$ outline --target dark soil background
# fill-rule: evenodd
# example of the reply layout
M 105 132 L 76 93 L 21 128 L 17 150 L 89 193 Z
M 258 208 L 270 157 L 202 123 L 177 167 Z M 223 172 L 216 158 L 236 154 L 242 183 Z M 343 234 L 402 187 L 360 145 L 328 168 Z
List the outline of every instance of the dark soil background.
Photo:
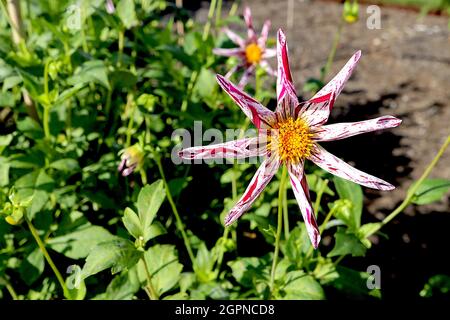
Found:
M 364 188 L 366 209 L 363 215 L 364 222 L 381 220 L 402 201 L 411 182 L 420 176 L 450 133 L 450 40 L 448 26 L 448 17 L 433 15 L 421 17 L 417 12 L 391 7 L 381 7 L 381 30 L 371 30 L 366 27 L 367 6 L 363 4 L 360 8 L 360 20 L 354 24 L 345 26 L 337 52 L 334 64 L 327 80 L 340 69 L 356 50 L 362 50 L 363 55 L 355 72 L 338 99 L 329 122 L 346 122 L 364 120 L 382 115 L 391 114 L 403 120 L 402 125 L 396 129 L 363 135 L 342 141 L 327 143 L 326 148 L 358 168 L 385 179 L 399 187 L 391 192 L 379 192 Z M 372 264 L 380 265 L 382 275 L 382 291 L 384 299 L 416 298 L 428 279 L 435 274 L 450 274 L 450 262 L 447 236 L 450 225 L 450 200 L 447 195 L 441 202 L 427 206 L 412 206 L 382 230 L 389 238 L 373 237 L 374 246 L 365 258 L 344 260 L 343 264 L 362 271 Z M 272 20 L 271 37 L 275 36 L 277 28 L 282 27 L 287 34 L 293 76 L 296 87 L 299 92 L 308 78 L 319 77 L 321 67 L 325 64 L 342 11 L 342 5 L 337 1 L 294 1 L 293 25 L 287 26 L 288 1 L 258 0 L 244 1 L 240 9 L 247 4 L 252 10 L 255 26 L 260 28 L 267 17 Z M 450 153 L 448 149 L 431 174 L 433 178 L 450 178 Z M 208 4 L 204 1 L 200 8 L 195 8 L 196 18 L 205 22 Z M 224 2 L 224 13 L 231 4 Z

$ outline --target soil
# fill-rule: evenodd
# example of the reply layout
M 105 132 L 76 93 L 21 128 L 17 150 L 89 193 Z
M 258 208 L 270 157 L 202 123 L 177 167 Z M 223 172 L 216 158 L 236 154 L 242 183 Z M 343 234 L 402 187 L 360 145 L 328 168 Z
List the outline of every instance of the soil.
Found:
M 357 68 L 336 102 L 329 122 L 344 122 L 365 120 L 390 113 L 404 121 L 400 127 L 382 132 L 366 134 L 341 141 L 326 143 L 326 148 L 358 168 L 382 178 L 396 185 L 397 189 L 391 192 L 379 192 L 364 188 L 366 209 L 364 221 L 377 221 L 389 213 L 404 199 L 406 192 L 412 181 L 420 177 L 450 132 L 450 41 L 447 17 L 434 15 L 420 17 L 417 12 L 389 7 L 381 7 L 381 30 L 369 30 L 366 25 L 366 5 L 360 5 L 360 18 L 356 23 L 344 26 L 334 63 L 327 80 L 340 69 L 356 50 L 362 50 L 363 55 Z M 390 238 L 373 238 L 375 245 L 364 259 L 348 259 L 349 263 L 359 266 L 362 271 L 371 263 L 381 266 L 384 298 L 416 297 L 428 278 L 439 273 L 449 274 L 450 264 L 444 236 L 450 223 L 450 198 L 447 196 L 436 204 L 425 206 L 412 206 L 383 230 Z M 275 38 L 277 27 L 285 30 L 289 45 L 291 66 L 295 84 L 298 93 L 308 78 L 319 78 L 320 68 L 325 64 L 342 11 L 342 6 L 339 2 L 321 1 L 294 1 L 293 26 L 287 26 L 288 1 L 258 0 L 247 0 L 242 5 L 249 5 L 252 10 L 255 26 L 261 26 L 265 19 L 270 18 L 272 22 L 271 36 Z M 450 150 L 447 150 L 429 177 L 450 179 Z M 196 13 L 198 20 L 205 20 L 207 2 Z M 229 3 L 225 3 L 224 8 L 229 8 Z

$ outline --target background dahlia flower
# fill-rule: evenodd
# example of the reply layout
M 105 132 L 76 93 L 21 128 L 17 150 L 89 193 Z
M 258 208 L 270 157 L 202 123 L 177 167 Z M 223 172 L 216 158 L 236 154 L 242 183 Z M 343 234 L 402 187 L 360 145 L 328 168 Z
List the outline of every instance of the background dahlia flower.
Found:
M 306 226 L 313 247 L 317 249 L 320 239 L 320 235 L 313 210 L 304 171 L 304 161 L 308 159 L 327 172 L 370 188 L 381 190 L 391 190 L 395 187 L 385 181 L 356 169 L 330 153 L 320 146 L 320 142 L 342 139 L 364 133 L 398 126 L 402 121 L 392 116 L 384 116 L 366 121 L 325 125 L 335 101 L 359 60 L 361 55 L 360 51 L 356 52 L 333 79 L 308 101 L 299 103 L 292 81 L 288 58 L 288 49 L 284 33 L 279 29 L 277 37 L 277 56 L 278 60 L 277 83 L 277 109 L 273 112 L 242 91 L 224 77 L 217 75 L 217 80 L 220 85 L 251 120 L 258 130 L 258 136 L 219 144 L 188 148 L 180 151 L 180 157 L 187 159 L 242 158 L 260 156 L 264 159 L 243 195 L 224 219 L 226 227 L 231 224 L 250 208 L 252 204 L 282 165 L 286 165 L 292 187 Z
M 229 29 L 225 27 L 224 31 L 229 38 L 239 47 L 235 48 L 217 48 L 213 49 L 213 53 L 217 55 L 230 57 L 233 56 L 237 57 L 241 61 L 229 71 L 224 77 L 228 78 L 235 72 L 243 68 L 244 72 L 239 83 L 239 87 L 242 88 L 246 85 L 250 77 L 254 72 L 257 65 L 263 68 L 269 74 L 275 76 L 276 72 L 272 69 L 266 59 L 276 56 L 276 50 L 273 48 L 266 48 L 266 42 L 271 24 L 270 20 L 266 20 L 262 28 L 261 34 L 258 38 L 253 26 L 251 11 L 249 7 L 246 7 L 244 11 L 244 18 L 247 28 L 247 39 L 245 40 L 240 36 Z

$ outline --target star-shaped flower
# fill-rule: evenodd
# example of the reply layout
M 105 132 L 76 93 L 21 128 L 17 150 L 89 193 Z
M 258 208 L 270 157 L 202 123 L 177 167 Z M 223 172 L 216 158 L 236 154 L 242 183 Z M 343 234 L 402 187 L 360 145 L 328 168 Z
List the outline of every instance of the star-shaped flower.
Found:
M 275 76 L 276 72 L 271 68 L 266 59 L 276 56 L 276 50 L 273 48 L 266 48 L 266 43 L 271 23 L 270 20 L 266 20 L 263 26 L 260 36 L 257 37 L 253 24 L 251 12 L 248 6 L 244 11 L 244 19 L 247 26 L 247 39 L 245 40 L 240 36 L 227 28 L 223 29 L 227 35 L 238 47 L 229 49 L 221 48 L 214 48 L 212 52 L 218 55 L 230 57 L 235 56 L 240 59 L 240 63 L 233 67 L 224 77 L 229 78 L 236 70 L 244 69 L 243 75 L 239 83 L 239 87 L 242 88 L 247 84 L 249 78 L 254 72 L 257 65 L 261 66 L 268 74 Z
M 242 158 L 262 156 L 264 160 L 257 171 L 243 195 L 224 220 L 227 227 L 247 211 L 281 166 L 287 166 L 291 184 L 313 246 L 317 248 L 321 238 L 312 207 L 304 169 L 304 161 L 308 159 L 324 170 L 332 174 L 370 188 L 382 190 L 391 190 L 395 187 L 385 181 L 356 169 L 325 150 L 319 143 L 326 141 L 338 140 L 364 133 L 398 126 L 402 121 L 392 116 L 384 116 L 366 121 L 325 125 L 336 98 L 340 93 L 360 58 L 361 52 L 356 52 L 336 76 L 308 101 L 299 103 L 293 83 L 288 60 L 288 51 L 285 35 L 279 29 L 277 39 L 278 74 L 277 83 L 277 109 L 273 112 L 239 89 L 224 77 L 217 75 L 217 79 L 220 85 L 238 105 L 258 129 L 258 136 L 219 144 L 188 148 L 180 151 L 180 157 L 187 159 Z

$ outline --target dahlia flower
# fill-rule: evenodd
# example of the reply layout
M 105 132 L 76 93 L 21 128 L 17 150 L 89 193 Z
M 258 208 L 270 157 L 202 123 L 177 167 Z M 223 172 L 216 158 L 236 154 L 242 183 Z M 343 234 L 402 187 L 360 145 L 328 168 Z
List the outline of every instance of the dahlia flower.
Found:
M 327 172 L 370 188 L 381 190 L 393 190 L 394 186 L 385 181 L 356 169 L 330 153 L 320 146 L 319 142 L 338 140 L 364 133 L 398 126 L 402 121 L 392 116 L 386 116 L 359 122 L 325 125 L 336 98 L 340 93 L 360 58 L 361 52 L 356 52 L 336 76 L 309 100 L 299 103 L 293 83 L 288 60 L 288 49 L 284 33 L 279 29 L 277 37 L 277 56 L 278 60 L 277 83 L 277 108 L 273 112 L 245 93 L 221 75 L 217 75 L 217 81 L 258 129 L 258 136 L 212 145 L 188 148 L 180 151 L 179 156 L 186 159 L 201 159 L 263 157 L 263 161 L 243 195 L 230 211 L 224 220 L 227 227 L 247 211 L 282 165 L 287 167 L 293 191 L 303 217 L 309 237 L 314 248 L 318 247 L 320 236 L 312 206 L 304 169 L 304 162 L 308 159 Z
M 230 57 L 233 56 L 240 58 L 240 63 L 233 67 L 224 77 L 229 78 L 236 70 L 244 69 L 244 72 L 239 83 L 239 87 L 242 88 L 247 84 L 249 78 L 254 72 L 257 65 L 263 68 L 269 74 L 275 76 L 276 72 L 271 68 L 266 59 L 276 56 L 276 50 L 273 48 L 266 48 L 266 43 L 271 23 L 269 20 L 266 20 L 263 26 L 260 36 L 257 37 L 253 24 L 251 12 L 248 6 L 244 11 L 244 18 L 247 28 L 247 39 L 245 40 L 240 36 L 229 29 L 225 27 L 224 31 L 229 38 L 239 47 L 235 48 L 216 48 L 212 51 L 217 55 Z

